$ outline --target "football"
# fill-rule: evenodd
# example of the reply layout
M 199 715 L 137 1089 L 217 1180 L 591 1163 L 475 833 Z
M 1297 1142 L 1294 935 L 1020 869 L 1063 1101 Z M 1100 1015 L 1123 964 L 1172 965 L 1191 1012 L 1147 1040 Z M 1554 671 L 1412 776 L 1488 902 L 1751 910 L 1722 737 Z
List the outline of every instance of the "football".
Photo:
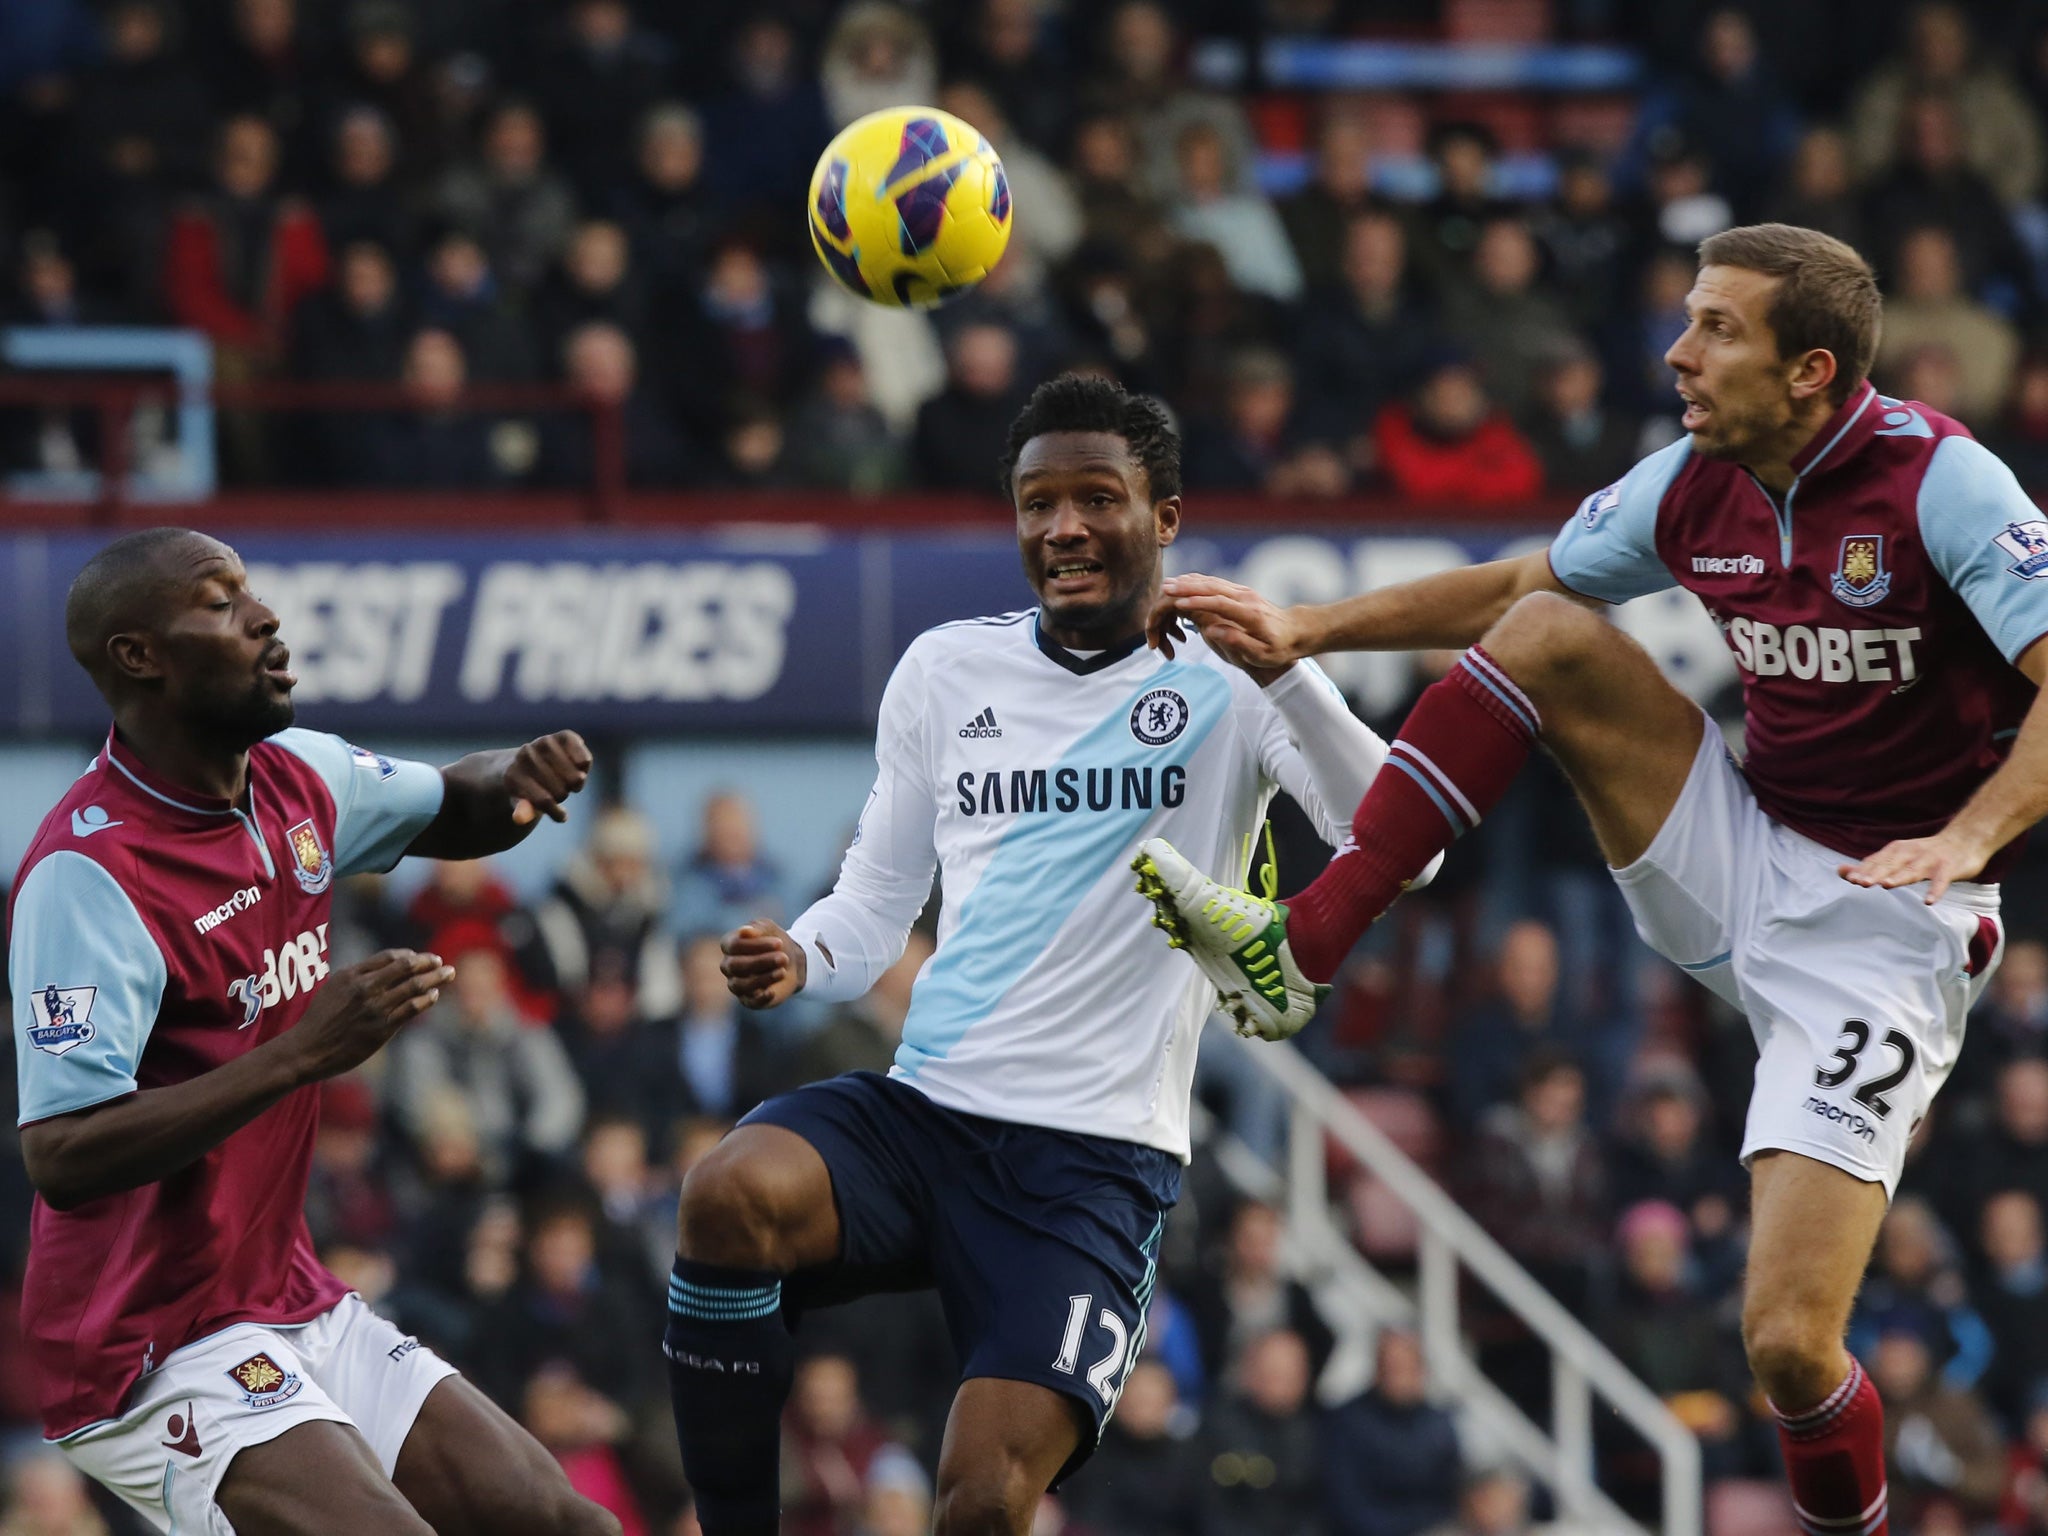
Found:
M 1004 253 L 1011 229 L 1010 193 L 1001 161 L 986 138 L 963 120 L 934 108 L 907 106 L 873 112 L 849 124 L 829 144 L 816 165 L 810 187 L 809 224 L 814 247 L 832 277 L 855 295 L 886 306 L 932 308 L 971 288 L 993 269 Z

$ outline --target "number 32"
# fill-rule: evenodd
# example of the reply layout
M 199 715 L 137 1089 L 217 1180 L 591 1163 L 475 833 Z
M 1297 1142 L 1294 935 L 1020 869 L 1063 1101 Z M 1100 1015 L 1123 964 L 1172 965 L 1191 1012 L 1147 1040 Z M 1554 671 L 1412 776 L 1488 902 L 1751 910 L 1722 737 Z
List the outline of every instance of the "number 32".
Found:
M 1915 1048 L 1910 1038 L 1898 1029 L 1887 1029 L 1881 1042 L 1898 1054 L 1898 1061 L 1895 1069 L 1866 1081 L 1851 1095 L 1881 1119 L 1888 1118 L 1892 1107 L 1884 1095 L 1897 1088 L 1912 1071 L 1916 1058 Z M 1845 1044 L 1837 1044 L 1834 1064 L 1815 1069 L 1815 1083 L 1822 1088 L 1839 1088 L 1853 1074 L 1861 1055 L 1872 1041 L 1872 1026 L 1865 1020 L 1852 1018 L 1844 1021 L 1841 1032 Z

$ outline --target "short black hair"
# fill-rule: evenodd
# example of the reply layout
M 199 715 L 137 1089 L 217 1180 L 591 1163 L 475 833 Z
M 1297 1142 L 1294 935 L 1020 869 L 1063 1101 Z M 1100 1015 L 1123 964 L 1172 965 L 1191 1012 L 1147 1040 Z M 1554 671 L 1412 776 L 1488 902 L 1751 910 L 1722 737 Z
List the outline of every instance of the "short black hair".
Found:
M 107 669 L 106 644 L 113 635 L 132 629 L 147 628 L 161 617 L 173 584 L 166 570 L 165 552 L 206 536 L 180 527 L 152 527 L 118 537 L 94 554 L 75 578 L 67 594 L 65 618 L 67 645 L 75 659 L 99 683 Z
M 1099 432 L 1122 436 L 1145 471 L 1154 501 L 1181 494 L 1181 438 L 1164 407 L 1153 398 L 1128 392 L 1116 381 L 1095 375 L 1068 372 L 1039 385 L 1011 425 L 1000 464 L 1000 483 L 1005 495 L 1014 495 L 1014 471 L 1024 447 L 1035 437 L 1053 432 Z

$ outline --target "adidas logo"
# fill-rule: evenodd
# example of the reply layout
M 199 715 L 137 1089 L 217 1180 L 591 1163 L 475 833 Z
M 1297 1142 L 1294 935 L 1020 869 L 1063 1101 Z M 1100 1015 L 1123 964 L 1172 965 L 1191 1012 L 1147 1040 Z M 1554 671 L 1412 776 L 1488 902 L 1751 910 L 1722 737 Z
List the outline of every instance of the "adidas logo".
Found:
M 964 727 L 959 730 L 958 735 L 964 739 L 989 739 L 1000 738 L 1003 733 L 996 721 L 992 706 L 982 711 Z

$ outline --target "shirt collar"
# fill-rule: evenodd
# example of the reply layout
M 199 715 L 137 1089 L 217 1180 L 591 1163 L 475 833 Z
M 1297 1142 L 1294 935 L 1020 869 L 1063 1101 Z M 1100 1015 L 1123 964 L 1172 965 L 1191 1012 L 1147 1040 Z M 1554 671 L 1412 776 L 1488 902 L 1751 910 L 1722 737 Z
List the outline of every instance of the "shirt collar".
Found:
M 1110 667 L 1136 653 L 1146 642 L 1142 632 L 1119 644 L 1103 650 L 1088 658 L 1079 657 L 1048 637 L 1043 630 L 1039 615 L 1034 614 L 1032 622 L 1033 639 L 1038 649 L 1051 660 L 1075 675 L 1086 676 Z
M 1870 409 L 1877 396 L 1874 387 L 1866 380 L 1828 419 L 1801 450 L 1791 458 L 1791 467 L 1796 478 L 1803 478 L 1815 469 L 1845 462 L 1869 440 L 1876 422 L 1876 413 Z
M 124 777 L 155 801 L 171 809 L 210 820 L 236 815 L 236 807 L 227 799 L 200 793 L 166 779 L 148 768 L 128 745 L 119 738 L 116 729 L 110 728 L 102 755 L 110 768 Z

